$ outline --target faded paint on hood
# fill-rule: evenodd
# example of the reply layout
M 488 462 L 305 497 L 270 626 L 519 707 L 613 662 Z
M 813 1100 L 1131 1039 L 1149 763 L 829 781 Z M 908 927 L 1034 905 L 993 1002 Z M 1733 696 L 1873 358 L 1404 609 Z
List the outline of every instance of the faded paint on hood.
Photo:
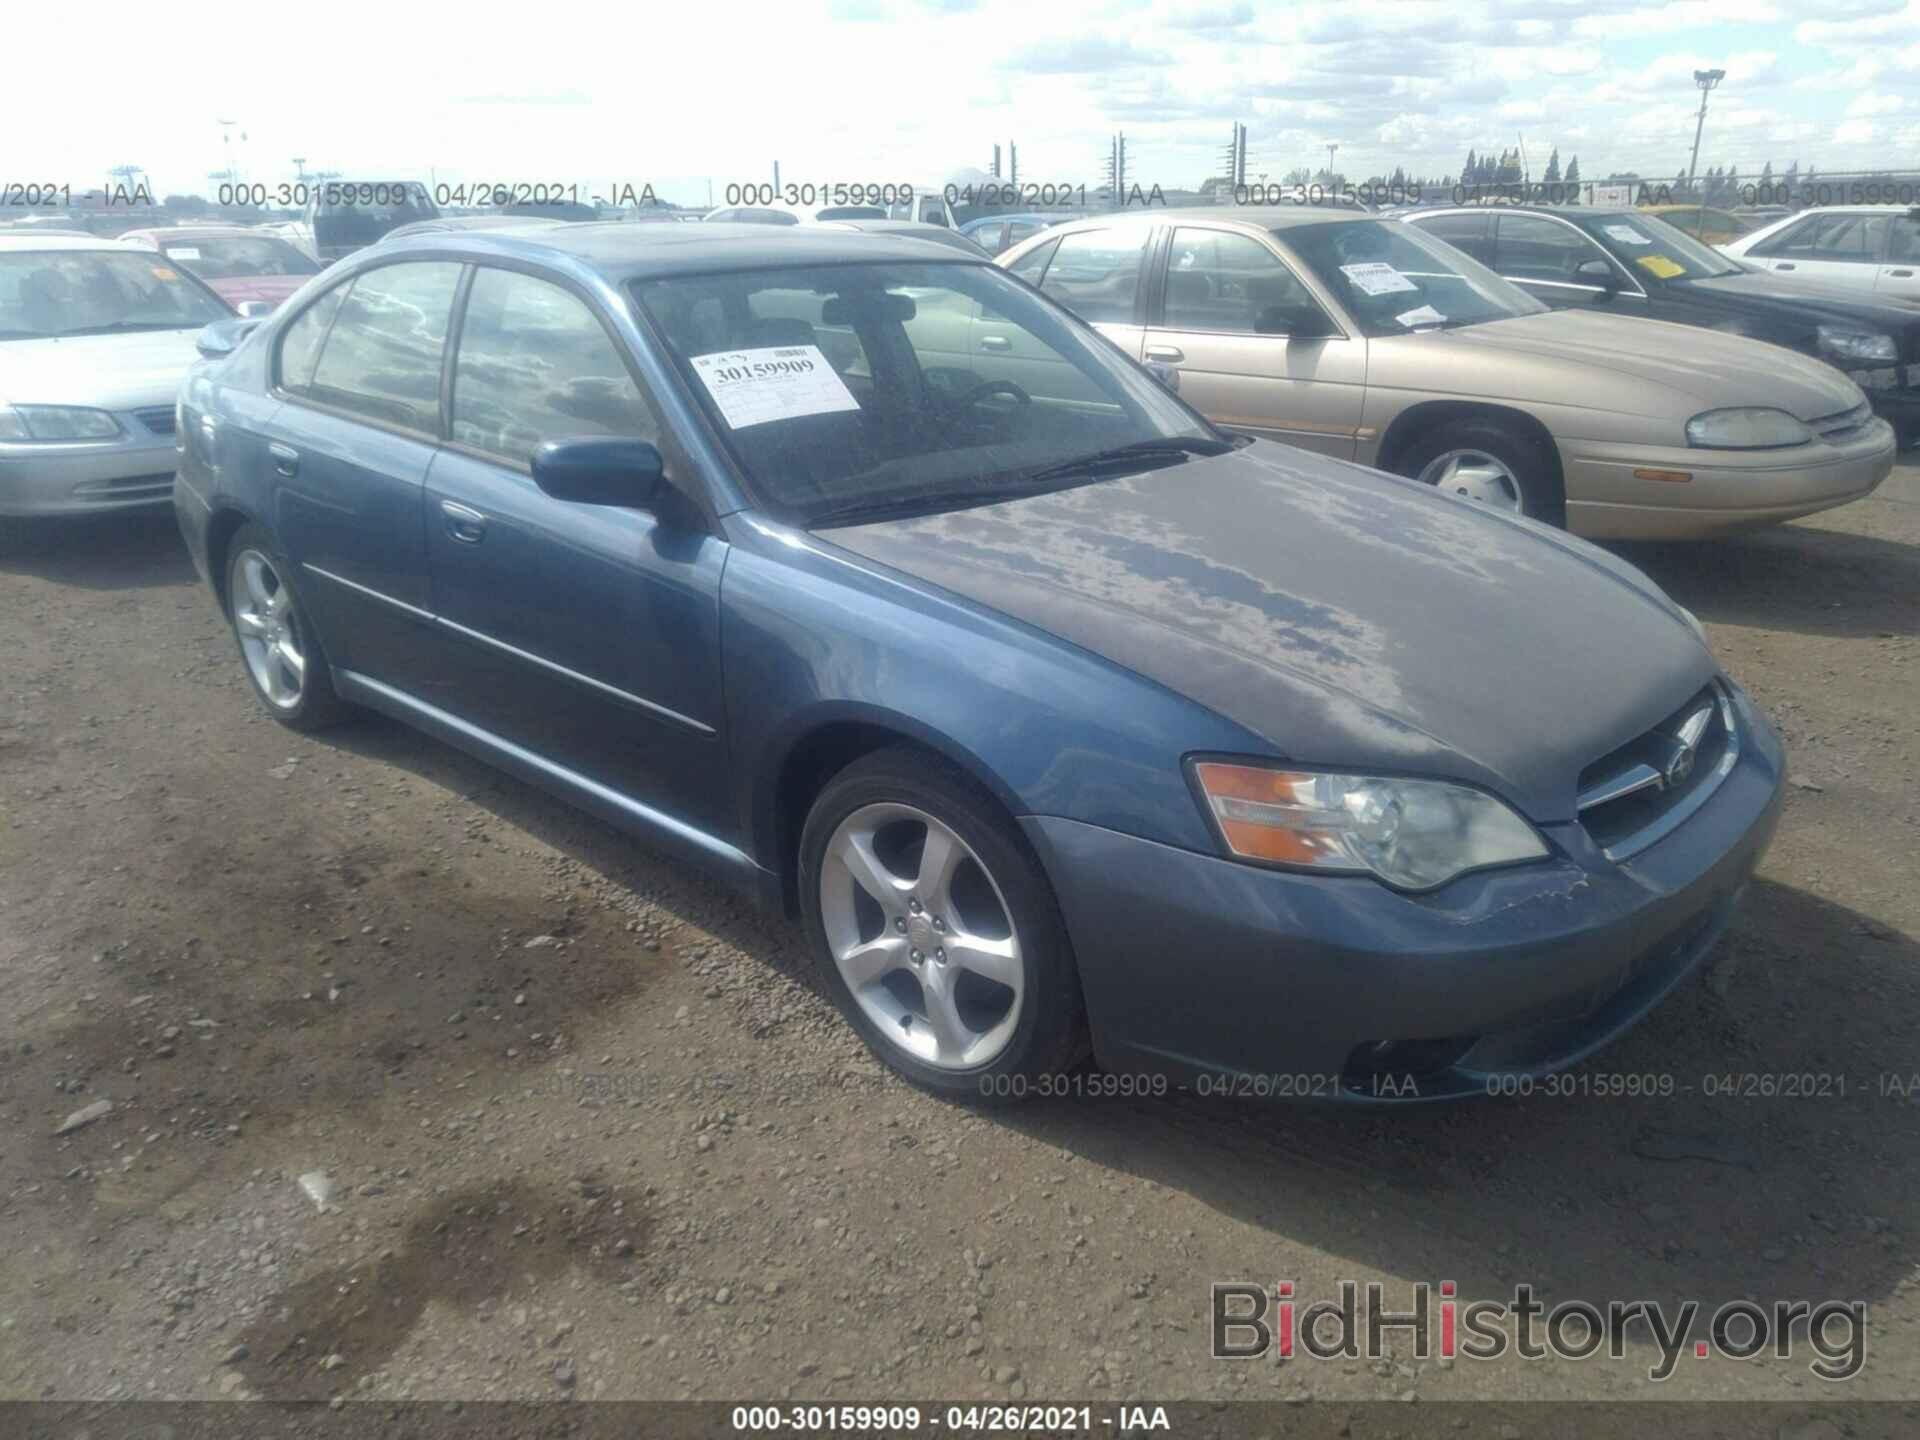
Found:
M 201 277 L 205 283 L 230 305 L 237 306 L 243 302 L 264 301 L 277 305 L 302 287 L 313 276 L 309 275 L 289 275 L 285 276 L 238 276 L 219 278 Z
M 1283 756 L 1314 766 L 1449 776 L 1486 786 L 1545 824 L 1572 818 L 1578 771 L 1671 713 L 1716 672 L 1710 654 L 1660 590 L 1630 565 L 1555 530 L 1490 513 L 1400 478 L 1262 441 L 1229 455 L 976 509 L 822 531 L 828 542 L 1053 634 L 1191 698 L 1270 741 Z
M 200 358 L 194 342 L 202 326 L 187 329 L 0 341 L 0 403 L 80 406 L 117 410 L 172 404 L 183 377 Z

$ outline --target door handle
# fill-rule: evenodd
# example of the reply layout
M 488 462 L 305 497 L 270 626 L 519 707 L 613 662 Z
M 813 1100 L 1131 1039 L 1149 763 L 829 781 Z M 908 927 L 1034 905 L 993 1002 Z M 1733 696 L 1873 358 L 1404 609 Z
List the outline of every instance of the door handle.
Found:
M 1914 275 L 1914 270 L 1909 268 L 1892 269 L 1889 273 L 1891 277 L 1908 278 Z
M 1011 342 L 1009 338 L 1002 335 L 989 334 L 981 337 L 980 342 L 980 349 L 985 350 L 999 352 L 1011 351 Z
M 1158 361 L 1177 362 L 1185 359 L 1184 352 L 1177 347 L 1168 345 L 1147 345 L 1144 350 L 1145 358 Z
M 1776 270 L 1792 270 L 1796 268 L 1794 262 L 1777 262 L 1775 266 Z
M 448 535 L 455 541 L 470 544 L 479 544 L 484 537 L 488 521 L 484 514 L 467 506 L 448 500 L 441 500 L 440 507 L 445 521 Z
M 278 442 L 272 442 L 269 446 L 269 453 L 273 461 L 275 472 L 282 476 L 290 478 L 297 475 L 299 466 L 299 453 L 291 447 Z

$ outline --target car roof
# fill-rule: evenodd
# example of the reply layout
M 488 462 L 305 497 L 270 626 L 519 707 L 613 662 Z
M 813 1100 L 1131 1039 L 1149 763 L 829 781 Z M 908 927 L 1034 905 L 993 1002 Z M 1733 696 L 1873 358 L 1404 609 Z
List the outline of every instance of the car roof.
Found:
M 0 232 L 0 250 L 12 252 L 21 251 L 89 250 L 127 252 L 140 247 L 121 243 L 118 239 L 47 232 Z
M 124 233 L 172 240 L 229 237 L 242 237 L 276 239 L 281 237 L 265 234 L 252 227 L 227 223 L 206 223 L 171 226 L 144 227 Z
M 1254 230 L 1278 231 L 1323 221 L 1342 223 L 1391 220 L 1370 212 L 1320 205 L 1281 204 L 1274 206 L 1145 207 L 1128 209 L 1055 223 L 1054 228 L 1085 223 L 1107 228 L 1117 225 L 1143 225 L 1155 223 L 1192 223 L 1236 225 Z
M 919 237 L 851 231 L 834 225 L 779 227 L 743 223 L 709 222 L 698 225 L 635 225 L 615 221 L 552 226 L 527 232 L 479 231 L 421 235 L 383 242 L 380 248 L 387 255 L 414 249 L 531 260 L 573 260 L 616 280 L 663 278 L 669 276 L 817 264 L 887 261 L 992 265 L 991 258 L 944 246 L 935 252 Z

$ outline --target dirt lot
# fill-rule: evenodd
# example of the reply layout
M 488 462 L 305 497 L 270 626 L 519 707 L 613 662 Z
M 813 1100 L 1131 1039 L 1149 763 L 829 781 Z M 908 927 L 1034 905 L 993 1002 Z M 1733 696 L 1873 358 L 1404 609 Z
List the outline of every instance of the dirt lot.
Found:
M 1831 1397 L 1919 1399 L 1920 1091 L 1920 783 L 1920 470 L 1908 465 L 1871 501 L 1732 542 L 1626 551 L 1703 619 L 1722 658 L 1778 720 L 1796 773 L 1780 835 L 1713 969 L 1585 1071 L 1673 1077 L 1670 1098 L 1537 1097 L 1393 1112 L 1257 1107 L 1215 1099 L 1075 1100 L 986 1115 L 921 1097 L 870 1063 L 823 998 L 792 935 L 600 825 L 436 743 L 374 718 L 312 741 L 265 720 L 168 522 L 37 530 L 0 541 L 0 1319 L 0 1397 L 1031 1398 L 1732 1398 L 1791 1401 L 1783 1421 Z M 1807 1359 L 1694 1359 L 1655 1386 L 1644 1332 L 1623 1362 L 1419 1360 L 1226 1363 L 1208 1358 L 1209 1280 L 1292 1281 L 1303 1298 L 1378 1279 L 1395 1302 L 1416 1282 L 1456 1281 L 1464 1298 L 1509 1294 L 1523 1280 L 1555 1300 L 1863 1300 L 1869 1315 L 1866 1369 L 1841 1387 L 1812 1377 Z M 1745 1074 L 1831 1076 L 1812 1097 L 1707 1095 Z M 62 1136 L 62 1121 L 103 1099 L 112 1112 Z

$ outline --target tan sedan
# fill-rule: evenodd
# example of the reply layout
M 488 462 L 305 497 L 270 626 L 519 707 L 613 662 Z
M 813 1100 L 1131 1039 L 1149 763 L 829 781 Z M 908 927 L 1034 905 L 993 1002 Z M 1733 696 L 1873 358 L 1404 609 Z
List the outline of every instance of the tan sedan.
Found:
M 1890 473 L 1895 436 L 1853 382 L 1826 364 L 1758 341 L 1662 322 L 1589 312 L 1552 311 L 1448 244 L 1393 220 L 1333 213 L 1165 209 L 1097 218 L 1051 229 L 997 260 L 1091 322 L 1133 356 L 1158 368 L 1187 401 L 1219 424 L 1409 476 L 1595 538 L 1696 538 L 1805 515 L 1867 495 Z M 964 343 L 1005 366 L 1020 341 L 980 314 Z

